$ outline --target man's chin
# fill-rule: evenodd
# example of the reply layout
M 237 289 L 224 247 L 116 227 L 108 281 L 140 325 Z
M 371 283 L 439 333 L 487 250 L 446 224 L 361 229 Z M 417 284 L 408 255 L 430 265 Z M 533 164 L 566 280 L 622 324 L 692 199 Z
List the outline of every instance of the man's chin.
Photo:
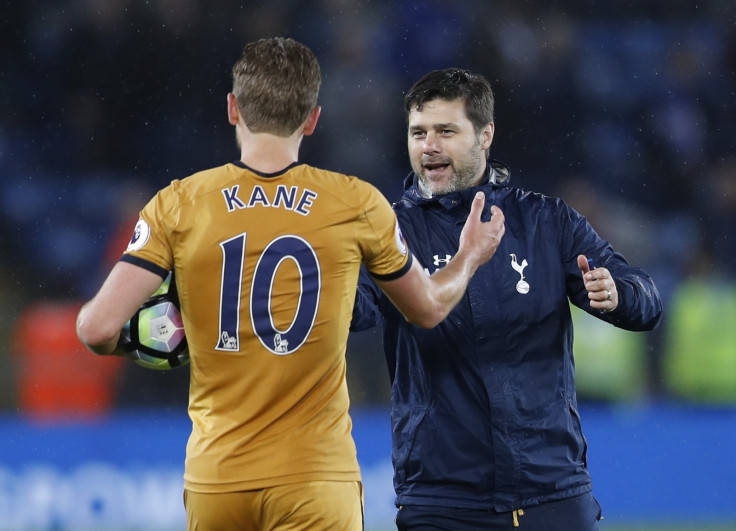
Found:
M 451 181 L 449 182 L 444 181 L 440 182 L 429 182 L 425 180 L 423 183 L 423 190 L 431 196 L 438 196 L 445 195 L 455 190 Z

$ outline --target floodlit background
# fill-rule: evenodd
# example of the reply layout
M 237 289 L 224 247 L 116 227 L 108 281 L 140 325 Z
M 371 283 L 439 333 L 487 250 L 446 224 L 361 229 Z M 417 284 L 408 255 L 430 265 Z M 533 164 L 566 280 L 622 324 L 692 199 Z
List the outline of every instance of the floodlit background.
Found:
M 603 530 L 736 529 L 736 456 L 736 95 L 736 7 L 731 0 L 622 2 L 445 0 L 250 0 L 33 0 L 1 2 L 0 35 L 0 357 L 5 369 L 0 372 L 0 530 L 182 529 L 181 470 L 188 425 L 186 414 L 187 371 L 151 372 L 120 359 L 101 359 L 81 349 L 73 329 L 80 303 L 91 297 L 128 242 L 139 209 L 170 180 L 239 158 L 224 107 L 231 68 L 246 41 L 273 35 L 292 36 L 313 48 L 323 66 L 322 115 L 316 134 L 303 142 L 302 161 L 366 178 L 393 200 L 400 196 L 402 179 L 408 171 L 402 103 L 405 90 L 428 70 L 458 65 L 485 74 L 496 90 L 496 134 L 491 154 L 511 166 L 513 185 L 561 197 L 582 212 L 615 248 L 654 276 L 665 303 L 665 320 L 656 332 L 638 335 L 613 329 L 580 312 L 575 313 L 578 385 L 595 491 L 604 509 Z M 366 485 L 367 530 L 391 529 L 393 519 L 388 413 L 389 389 L 377 331 L 352 336 L 348 354 L 355 432 Z

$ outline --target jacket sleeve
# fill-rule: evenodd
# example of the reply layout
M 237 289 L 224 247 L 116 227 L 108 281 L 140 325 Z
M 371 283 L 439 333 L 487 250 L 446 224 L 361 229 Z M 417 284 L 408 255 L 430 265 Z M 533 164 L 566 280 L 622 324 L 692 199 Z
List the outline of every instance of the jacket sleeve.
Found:
M 379 303 L 382 293 L 373 280 L 365 267 L 361 266 L 350 328 L 350 332 L 359 332 L 364 331 L 379 325 L 381 321 L 381 315 L 379 307 Z
M 558 211 L 561 228 L 561 247 L 567 273 L 567 290 L 570 300 L 577 306 L 594 316 L 620 328 L 632 331 L 646 331 L 654 328 L 660 323 L 662 312 L 662 304 L 658 290 L 649 274 L 642 269 L 629 264 L 622 254 L 614 251 L 611 244 L 601 238 L 585 218 L 572 208 L 560 202 Z M 613 312 L 605 312 L 591 308 L 582 279 L 582 274 L 577 265 L 577 257 L 580 253 L 592 259 L 597 267 L 604 267 L 609 270 L 616 285 L 619 297 L 619 304 Z
M 620 328 L 633 331 L 644 331 L 653 329 L 660 323 L 662 312 L 662 304 L 658 290 L 651 277 L 642 269 L 629 265 L 621 255 L 614 254 L 621 260 L 612 259 L 604 265 L 610 272 L 615 282 L 619 298 L 619 304 L 616 309 L 608 313 L 596 310 L 591 311 L 601 318 Z

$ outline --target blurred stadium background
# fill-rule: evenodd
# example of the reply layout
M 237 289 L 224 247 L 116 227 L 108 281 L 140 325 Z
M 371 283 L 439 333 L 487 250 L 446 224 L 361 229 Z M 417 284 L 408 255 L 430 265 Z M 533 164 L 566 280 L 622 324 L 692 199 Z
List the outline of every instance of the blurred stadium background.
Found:
M 736 261 L 736 5 L 730 0 L 622 2 L 443 0 L 254 0 L 239 2 L 224 0 L 4 0 L 0 17 L 0 231 L 0 357 L 6 370 L 0 371 L 0 530 L 182 529 L 181 470 L 186 435 L 186 370 L 157 374 L 121 360 L 97 359 L 79 346 L 72 325 L 80 303 L 92 295 L 125 246 L 139 210 L 156 190 L 174 179 L 239 157 L 224 110 L 230 69 L 246 40 L 281 34 L 306 42 L 317 54 L 323 67 L 322 115 L 318 132 L 303 143 L 303 161 L 363 177 L 377 185 L 389 199 L 397 199 L 408 167 L 404 143 L 403 92 L 428 69 L 461 66 L 486 74 L 497 93 L 497 127 L 491 155 L 511 165 L 513 184 L 566 199 L 630 260 L 653 274 L 665 302 L 665 318 L 659 330 L 648 334 L 620 333 L 576 311 L 576 354 L 580 400 L 596 494 L 604 507 L 604 530 L 736 530 Z M 389 390 L 377 332 L 352 336 L 348 354 L 356 437 L 366 485 L 367 530 L 391 529 L 393 516 L 388 421 Z

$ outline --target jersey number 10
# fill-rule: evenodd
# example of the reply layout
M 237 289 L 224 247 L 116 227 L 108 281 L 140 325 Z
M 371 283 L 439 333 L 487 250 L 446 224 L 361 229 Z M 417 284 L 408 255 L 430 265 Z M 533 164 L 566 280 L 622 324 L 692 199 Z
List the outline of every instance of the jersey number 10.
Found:
M 307 241 L 295 235 L 285 235 L 274 239 L 266 247 L 258 259 L 254 272 L 249 300 L 252 330 L 265 348 L 274 354 L 281 355 L 292 354 L 305 342 L 313 327 L 317 312 L 321 289 L 321 272 L 315 251 Z M 240 305 L 247 233 L 243 233 L 220 243 L 223 259 L 219 313 L 219 337 L 216 350 L 236 352 L 240 351 Z M 279 267 L 286 260 L 293 260 L 300 273 L 299 293 L 294 317 L 290 325 L 284 330 L 277 329 L 271 310 L 271 299 L 274 280 Z

